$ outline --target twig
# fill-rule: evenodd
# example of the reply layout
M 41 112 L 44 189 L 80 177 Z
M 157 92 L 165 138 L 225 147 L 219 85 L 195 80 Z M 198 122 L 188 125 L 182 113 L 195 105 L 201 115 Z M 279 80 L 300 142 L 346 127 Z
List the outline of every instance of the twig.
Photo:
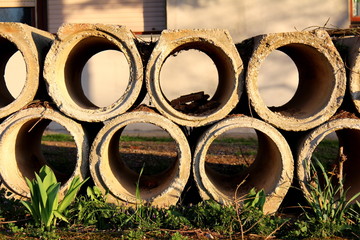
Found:
M 344 162 L 348 159 L 347 158 L 343 151 L 343 146 L 341 146 L 339 150 L 339 172 L 337 178 L 338 178 L 338 182 L 340 187 L 340 195 L 344 194 L 343 193 L 343 166 Z
M 289 220 L 286 221 L 285 221 L 281 224 L 279 225 L 281 226 L 279 226 L 266 237 L 265 240 L 269 239 L 270 236 L 271 238 L 273 234 L 279 230 L 282 226 L 286 224 Z
M 31 218 L 27 218 L 25 219 L 18 220 L 6 221 L 0 221 L 0 225 L 3 224 L 15 223 L 19 222 L 23 222 L 28 220 Z
M 238 184 L 236 188 L 234 197 L 235 208 L 237 215 L 237 219 L 240 225 L 241 239 L 244 240 L 244 231 L 242 221 L 240 217 L 239 206 L 237 199 L 238 199 L 237 196 L 238 191 L 240 186 L 245 183 L 246 179 L 249 176 L 246 176 L 243 181 L 239 184 Z

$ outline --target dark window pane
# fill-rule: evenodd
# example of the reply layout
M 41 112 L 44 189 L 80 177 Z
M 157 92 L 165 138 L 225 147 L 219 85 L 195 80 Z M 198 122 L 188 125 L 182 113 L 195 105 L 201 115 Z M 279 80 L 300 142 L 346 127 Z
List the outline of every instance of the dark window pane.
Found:
M 356 0 L 354 0 L 353 7 L 353 16 L 359 16 L 360 14 L 360 1 Z
M 32 8 L 30 7 L 18 7 L 14 8 L 0 8 L 0 22 L 18 22 L 25 23 L 29 25 L 33 25 L 32 22 Z

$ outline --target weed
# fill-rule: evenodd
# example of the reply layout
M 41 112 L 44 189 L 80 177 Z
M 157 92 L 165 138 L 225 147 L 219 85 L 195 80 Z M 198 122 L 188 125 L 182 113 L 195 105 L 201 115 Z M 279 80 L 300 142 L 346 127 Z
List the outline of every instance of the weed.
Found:
M 184 236 L 177 232 L 173 234 L 170 239 L 173 240 L 186 240 L 189 238 L 185 236 Z
M 360 239 L 360 204 L 357 200 L 356 203 L 349 207 L 348 216 L 349 214 L 349 219 L 348 223 L 350 226 L 350 231 L 349 235 L 352 235 L 359 239 Z
M 213 229 L 220 233 L 231 233 L 238 228 L 236 220 L 235 222 L 236 216 L 236 209 L 232 206 L 223 206 L 216 202 L 212 200 L 207 200 L 209 201 L 204 201 L 197 204 L 189 208 L 184 213 L 187 218 L 190 222 L 192 226 L 196 228 L 207 229 Z
M 26 209 L 21 203 L 19 200 L 8 198 L 7 194 L 4 189 L 0 189 L 0 230 L 4 229 L 8 229 L 12 231 L 17 229 L 19 227 L 14 223 L 24 223 L 27 219 L 26 213 Z
M 305 197 L 309 205 L 310 211 L 306 208 L 302 207 L 304 211 L 304 216 L 307 222 L 305 223 L 296 222 L 295 224 L 298 228 L 294 234 L 303 234 L 307 233 L 309 237 L 327 237 L 339 234 L 350 228 L 349 227 L 347 220 L 349 216 L 348 213 L 350 205 L 360 194 L 360 192 L 349 199 L 347 199 L 346 194 L 347 191 L 343 189 L 343 180 L 341 176 L 337 185 L 334 184 L 332 179 L 334 175 L 330 174 L 329 176 L 321 162 L 316 157 L 313 162 L 317 165 L 311 164 L 312 180 L 308 185 L 310 194 Z M 318 174 L 321 174 L 322 179 L 324 180 L 324 184 L 321 184 L 319 180 Z M 319 168 L 320 172 L 317 171 Z
M 111 204 L 106 203 L 106 194 L 104 197 L 98 187 L 94 186 L 87 188 L 87 195 L 78 197 L 72 207 L 66 214 L 71 220 L 75 225 L 82 224 L 80 225 L 90 226 L 95 225 L 97 229 L 104 230 L 104 229 L 119 228 L 124 223 L 127 218 L 126 214 L 122 212 L 120 208 Z
M 67 220 L 63 214 L 64 211 L 70 204 L 75 198 L 78 190 L 82 186 L 85 181 L 80 181 L 80 177 L 75 177 L 71 183 L 62 201 L 59 202 L 58 198 L 59 198 L 60 183 L 56 179 L 55 175 L 49 167 L 45 166 L 40 169 L 39 174 L 35 173 L 35 178 L 31 182 L 27 177 L 26 180 L 28 187 L 29 185 L 31 197 L 30 201 L 20 201 L 25 206 L 32 216 L 34 220 L 36 225 L 40 226 L 42 231 L 48 231 L 52 230 L 52 227 L 56 225 L 56 220 L 59 219 L 67 222 Z
M 244 196 L 237 199 L 236 203 L 237 213 L 237 219 L 240 226 L 240 231 L 243 239 L 245 234 L 254 233 L 263 236 L 269 236 L 273 235 L 277 231 L 289 220 L 283 219 L 275 215 L 264 215 L 263 210 L 264 205 L 266 200 L 266 195 L 264 190 L 256 191 L 255 188 L 252 188 L 247 195 Z M 241 208 L 238 206 L 241 205 Z

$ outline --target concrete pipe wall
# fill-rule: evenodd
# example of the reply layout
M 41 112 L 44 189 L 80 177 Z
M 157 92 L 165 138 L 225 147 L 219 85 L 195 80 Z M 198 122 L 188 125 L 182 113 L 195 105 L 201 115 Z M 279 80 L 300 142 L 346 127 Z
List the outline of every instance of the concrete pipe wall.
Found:
M 41 139 L 45 129 L 49 123 L 53 121 L 61 125 L 73 136 L 77 149 L 77 153 L 72 174 L 65 174 L 59 170 L 54 171 L 57 178 L 62 183 L 60 190 L 61 195 L 66 191 L 70 183 L 75 176 L 78 176 L 84 180 L 88 173 L 88 160 L 89 144 L 85 133 L 81 125 L 57 111 L 40 106 L 34 106 L 20 111 L 7 118 L 0 126 L 0 177 L 2 180 L 2 187 L 13 193 L 13 197 L 17 198 L 30 197 L 29 189 L 25 181 L 24 177 L 31 179 L 35 178 L 34 172 L 38 172 L 43 165 L 49 164 L 43 153 L 41 147 Z
M 92 24 L 65 24 L 58 30 L 58 36 L 51 48 L 46 58 L 44 69 L 44 76 L 48 86 L 48 92 L 60 110 L 69 116 L 76 119 L 89 122 L 98 122 L 106 120 L 125 112 L 134 105 L 139 98 L 143 83 L 143 69 L 142 60 L 135 44 L 135 37 L 126 27 L 114 25 Z M 85 95 L 81 83 L 81 76 L 82 70 L 87 61 L 94 55 L 105 50 L 117 50 L 122 52 L 126 58 L 129 66 L 130 77 L 127 88 L 120 98 L 112 104 L 104 107 L 99 107 L 93 104 Z
M 300 186 L 305 195 L 309 195 L 309 188 L 308 184 L 312 181 L 311 165 L 315 149 L 327 136 L 335 132 L 338 138 L 339 146 L 343 148 L 343 153 L 346 158 L 345 162 L 343 164 L 343 169 L 344 189 L 348 189 L 347 194 L 347 198 L 350 198 L 357 193 L 360 192 L 360 177 L 359 173 L 360 165 L 360 151 L 359 147 L 360 137 L 360 119 L 343 118 L 341 119 L 337 119 L 331 120 L 316 128 L 306 135 L 301 141 L 301 143 L 298 148 L 297 167 L 297 174 Z M 333 162 L 329 162 L 331 168 L 335 165 L 337 169 L 325 169 L 329 172 L 333 171 L 339 173 L 339 161 L 341 157 L 338 150 L 338 156 L 334 156 Z M 317 174 L 321 179 L 321 172 Z M 360 200 L 359 196 L 356 200 Z
M 246 78 L 246 87 L 249 99 L 252 106 L 261 118 L 279 128 L 291 131 L 301 131 L 311 129 L 328 120 L 336 111 L 340 107 L 345 93 L 346 85 L 346 78 L 344 64 L 339 54 L 326 31 L 321 30 L 284 33 L 277 33 L 258 36 L 244 42 L 240 47 L 242 52 L 250 49 L 251 53 L 246 53 L 249 55 Z M 280 50 L 289 56 L 295 63 L 299 73 L 299 80 L 297 89 L 293 97 L 286 103 L 283 106 L 275 107 L 266 106 L 259 92 L 258 85 L 258 77 L 261 65 L 268 55 L 275 50 Z
M 242 116 L 233 116 L 224 119 L 213 125 L 203 133 L 198 142 L 195 151 L 193 159 L 193 169 L 195 180 L 199 189 L 200 194 L 203 199 L 212 199 L 225 204 L 233 204 L 235 197 L 244 197 L 253 186 L 258 190 L 264 189 L 267 195 L 264 208 L 264 212 L 269 213 L 275 213 L 286 194 L 291 184 L 293 176 L 293 159 L 291 151 L 284 137 L 272 126 L 262 121 L 250 117 Z M 220 174 L 206 167 L 206 157 L 210 146 L 216 138 L 222 134 L 238 128 L 249 128 L 255 130 L 258 138 L 258 151 L 254 162 L 249 166 L 245 172 L 234 175 L 228 175 Z
M 21 23 L 11 23 L 1 22 L 0 25 L 0 82 L 0 118 L 3 118 L 21 109 L 34 99 L 38 91 L 39 83 L 39 79 L 42 79 L 42 66 L 48 49 L 54 37 L 52 34 L 45 32 Z M 26 74 L 24 84 L 18 96 L 14 97 L 9 90 L 4 75 L 6 66 L 9 60 L 17 51 L 20 51 L 26 66 Z
M 119 116 L 105 123 L 105 125 L 99 132 L 92 145 L 90 155 L 90 169 L 91 175 L 96 185 L 105 192 L 107 188 L 110 194 L 107 201 L 123 204 L 127 203 L 136 204 L 139 200 L 136 195 L 136 183 L 140 181 L 139 188 L 142 200 L 160 207 L 165 207 L 176 204 L 188 180 L 190 174 L 191 158 L 190 148 L 185 136 L 178 126 L 164 117 L 156 113 L 147 111 L 134 111 Z M 163 172 L 152 175 L 146 176 L 147 180 L 158 184 L 147 185 L 141 183 L 144 176 L 129 168 L 119 154 L 119 149 L 120 137 L 124 128 L 128 125 L 136 123 L 148 123 L 159 127 L 166 131 L 175 142 L 177 146 L 177 158 L 168 169 Z
M 243 88 L 243 66 L 242 61 L 229 34 L 226 30 L 169 30 L 163 31 L 149 59 L 146 70 L 146 81 L 148 93 L 153 103 L 160 113 L 177 123 L 181 125 L 194 127 L 204 125 L 221 119 L 227 115 L 237 104 L 240 98 Z M 191 96 L 191 93 L 183 98 L 175 99 L 168 99 L 163 93 L 161 87 L 160 75 L 161 69 L 168 56 L 175 55 L 181 51 L 195 49 L 203 52 L 209 56 L 215 64 L 218 71 L 218 84 L 217 89 L 214 95 L 211 99 L 202 99 L 202 95 Z M 185 112 L 181 110 L 181 107 L 188 104 L 198 104 L 200 108 L 205 109 L 201 113 Z
M 351 98 L 357 112 L 360 113 L 360 58 L 359 54 L 360 44 L 360 37 L 347 37 L 345 38 L 339 38 L 334 41 L 335 45 L 340 53 L 343 57 L 346 64 L 346 70 L 348 82 L 346 83 L 348 84 Z

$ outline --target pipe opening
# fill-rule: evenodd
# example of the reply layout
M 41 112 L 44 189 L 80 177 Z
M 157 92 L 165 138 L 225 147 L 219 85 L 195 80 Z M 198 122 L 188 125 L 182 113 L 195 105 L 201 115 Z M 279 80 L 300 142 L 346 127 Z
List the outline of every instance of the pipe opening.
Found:
M 259 74 L 259 78 L 258 85 L 259 93 L 267 107 L 278 107 L 286 104 L 294 95 L 298 86 L 299 79 L 297 73 L 297 68 L 295 64 L 291 58 L 287 55 L 279 50 L 275 50 L 269 54 L 263 62 L 260 69 Z
M 26 66 L 25 69 L 25 74 L 23 65 L 25 65 L 25 62 L 20 52 L 21 58 L 17 52 L 19 52 L 15 44 L 4 38 L 0 38 L 0 53 L 1 51 L 0 58 L 0 107 L 4 107 L 12 103 L 19 94 L 19 90 L 13 90 L 21 86 L 21 90 L 24 87 L 26 78 Z M 16 75 L 14 75 L 14 71 L 10 70 L 15 66 L 14 58 L 21 61 L 16 62 L 16 72 L 15 70 Z
M 234 67 L 231 58 L 220 48 L 207 42 L 198 41 L 194 41 L 179 46 L 172 51 L 167 57 L 162 66 L 160 74 L 160 85 L 162 93 L 169 103 L 171 107 L 180 112 L 188 115 L 199 116 L 209 115 L 224 107 L 234 91 L 234 81 L 237 81 L 237 76 L 234 76 Z M 186 67 L 186 70 L 177 69 L 176 72 L 181 71 L 181 80 L 176 80 L 176 89 L 171 90 L 168 86 L 174 84 L 174 73 L 170 65 L 173 65 L 173 62 L 180 64 L 176 59 L 178 56 L 182 56 L 179 60 L 187 61 L 181 65 Z M 193 60 L 185 59 L 196 52 L 196 57 L 207 63 L 202 66 L 206 67 L 207 76 L 200 76 L 200 70 L 196 68 L 197 64 Z M 197 73 L 183 77 L 191 67 Z M 179 84 L 186 85 L 186 92 L 178 92 L 180 88 Z M 162 70 L 165 65 L 165 71 Z M 199 55 L 198 51 L 202 52 Z M 215 64 L 214 69 L 212 64 Z M 185 53 L 183 51 L 190 51 Z M 172 97 L 179 96 L 176 98 Z M 210 78 L 209 76 L 214 76 Z
M 185 51 L 181 51 L 169 56 L 163 64 L 160 75 L 160 83 L 161 89 L 165 97 L 170 101 L 178 99 L 182 96 L 188 95 L 192 93 L 196 93 L 203 92 L 202 100 L 200 94 L 198 99 L 195 97 L 182 103 L 172 105 L 175 109 L 184 113 L 199 112 L 201 111 L 201 105 L 205 104 L 213 98 L 218 84 L 218 73 L 213 61 L 204 52 L 193 49 Z M 202 74 L 205 70 L 206 75 Z M 175 81 L 178 84 L 174 84 Z
M 88 60 L 82 70 L 81 79 L 81 85 L 87 99 L 93 104 L 98 107 L 105 107 L 114 103 L 119 100 L 129 84 L 129 65 L 125 56 L 122 52 L 114 50 L 105 50 L 95 54 Z
M 71 143 L 57 142 L 51 141 L 51 137 L 45 131 L 46 128 L 52 121 L 48 119 L 34 118 L 22 125 L 16 137 L 15 150 L 16 162 L 18 170 L 23 176 L 32 179 L 35 177 L 34 172 L 38 172 L 43 165 L 47 165 L 52 168 L 58 181 L 64 184 L 69 180 L 75 170 L 77 159 L 77 149 L 72 136 L 71 137 L 68 131 L 68 140 Z M 63 131 L 66 131 L 65 127 Z
M 236 128 L 231 130 L 234 133 L 248 133 L 249 137 L 242 137 L 230 138 L 224 137 L 227 133 L 225 132 L 214 140 L 207 151 L 205 163 L 205 172 L 209 179 L 218 191 L 225 195 L 232 200 L 235 196 L 240 197 L 246 195 L 250 189 L 254 187 L 259 190 L 264 189 L 266 193 L 272 192 L 275 188 L 281 175 L 282 163 L 281 154 L 275 142 L 267 135 L 257 130 L 250 128 Z
M 90 88 L 92 83 L 85 79 L 84 67 L 89 60 L 97 62 L 98 55 L 96 54 L 101 53 L 100 55 L 107 54 L 109 50 L 117 51 L 115 52 L 119 57 L 119 62 L 121 62 L 121 69 L 125 69 L 125 64 L 121 56 L 125 56 L 117 45 L 108 39 L 99 37 L 91 36 L 79 41 L 71 50 L 67 57 L 65 65 L 65 82 L 68 93 L 74 102 L 82 108 L 91 109 L 97 109 L 104 105 L 108 104 L 109 102 L 99 103 L 97 99 L 101 99 L 96 91 L 96 101 L 94 96 L 89 97 L 91 89 L 86 89 L 84 87 L 86 81 L 88 88 Z M 125 93 L 121 94 L 111 97 L 109 101 L 112 102 L 121 98 Z M 101 82 L 97 82 L 97 86 L 104 87 L 104 79 L 107 83 L 105 76 L 101 76 Z M 121 83 L 123 76 L 117 76 L 108 81 L 115 81 Z M 119 66 L 114 66 L 110 69 L 115 70 L 115 69 L 120 70 Z M 127 68 L 128 74 L 130 74 L 129 68 Z M 101 89 L 100 92 L 106 91 Z M 95 57 L 95 60 L 92 58 Z
M 332 138 L 323 140 L 317 145 L 315 151 L 311 154 L 314 156 L 322 163 L 328 175 L 332 175 L 332 182 L 335 188 L 339 185 L 339 179 L 343 179 L 344 186 L 344 190 L 348 190 L 346 195 L 348 199 L 360 192 L 360 177 L 359 173 L 360 165 L 360 151 L 357 143 L 360 141 L 360 130 L 358 129 L 345 128 L 340 130 L 335 131 L 337 138 Z M 325 184 L 320 169 L 317 169 L 317 174 L 319 178 L 320 184 Z M 341 159 L 346 159 L 342 164 Z M 356 200 L 360 200 L 359 196 Z
M 16 99 L 20 94 L 25 85 L 26 77 L 26 64 L 22 55 L 20 51 L 17 51 L 10 57 L 7 64 L 6 64 L 4 76 L 6 86 L 13 98 Z
M 135 196 L 137 184 L 139 181 L 139 190 L 143 199 L 150 199 L 155 196 L 159 195 L 163 191 L 168 188 L 178 172 L 179 167 L 178 150 L 176 143 L 165 130 L 150 123 L 132 123 L 121 129 L 115 133 L 110 141 L 108 153 L 111 172 L 115 178 L 128 193 L 129 196 Z M 150 137 L 135 135 L 130 129 L 138 129 L 136 128 L 147 129 L 155 129 L 162 134 L 157 137 Z
M 281 106 L 271 108 L 272 111 L 281 113 L 281 115 L 295 117 L 301 119 L 307 118 L 317 113 L 329 103 L 334 89 L 336 80 L 333 67 L 327 58 L 318 50 L 308 45 L 293 43 L 278 48 L 278 50 L 288 55 L 294 62 L 297 68 L 299 76 L 299 80 L 298 87 L 293 97 L 288 102 Z

